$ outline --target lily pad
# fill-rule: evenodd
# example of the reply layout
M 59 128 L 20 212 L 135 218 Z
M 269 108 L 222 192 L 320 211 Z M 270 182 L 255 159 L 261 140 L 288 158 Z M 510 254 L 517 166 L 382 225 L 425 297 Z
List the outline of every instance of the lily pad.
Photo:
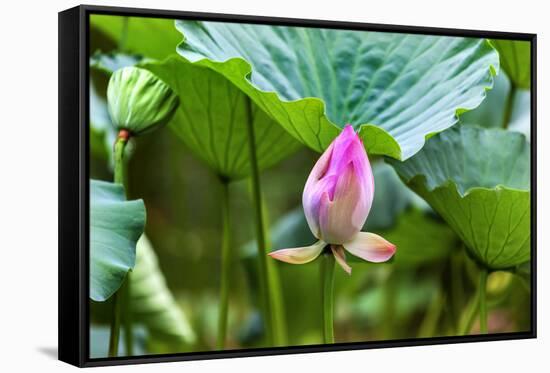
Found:
M 528 143 L 522 134 L 498 129 L 483 129 L 478 127 L 458 126 L 437 135 L 430 139 L 420 153 L 405 162 L 389 161 L 407 184 L 437 211 L 461 239 L 474 259 L 490 269 L 504 269 L 513 267 L 530 259 L 530 151 Z
M 499 53 L 502 69 L 506 71 L 512 82 L 517 88 L 528 89 L 531 85 L 531 45 L 529 41 L 505 40 L 499 40 L 495 39 L 491 41 Z
M 255 147 L 260 170 L 272 166 L 298 149 L 301 145 L 258 106 L 252 102 L 243 92 L 217 72 L 207 68 L 191 64 L 180 57 L 174 56 L 162 62 L 153 62 L 142 64 L 141 67 L 148 69 L 169 85 L 180 97 L 180 106 L 169 126 L 191 151 L 205 162 L 217 173 L 228 178 L 235 179 L 246 177 L 250 172 L 250 164 L 248 140 L 248 122 L 251 115 L 255 133 Z
M 136 244 L 144 229 L 146 216 L 145 207 L 142 200 L 126 201 L 123 185 L 95 180 L 90 180 L 90 298 L 95 301 L 105 301 L 115 293 L 121 286 L 128 271 L 134 267 L 135 261 Z
M 194 64 L 207 67 L 222 74 L 246 94 L 264 111 L 300 142 L 319 152 L 323 151 L 346 123 L 351 123 L 360 133 L 368 153 L 387 155 L 397 159 L 407 159 L 421 149 L 427 136 L 450 127 L 458 121 L 457 114 L 477 107 L 485 97 L 485 91 L 491 88 L 499 65 L 498 55 L 489 42 L 483 39 L 371 32 L 181 20 L 176 22 L 176 27 L 184 36 L 184 40 L 178 47 L 179 54 Z

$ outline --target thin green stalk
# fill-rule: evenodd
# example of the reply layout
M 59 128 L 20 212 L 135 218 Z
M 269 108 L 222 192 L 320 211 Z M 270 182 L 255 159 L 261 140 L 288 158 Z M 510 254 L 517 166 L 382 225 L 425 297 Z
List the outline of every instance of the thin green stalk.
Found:
M 486 294 L 486 290 L 488 273 L 487 269 L 482 268 L 479 273 L 479 283 L 475 295 L 466 308 L 464 317 L 462 319 L 462 326 L 460 332 L 461 335 L 468 335 L 478 315 L 480 320 L 480 329 L 481 333 L 487 333 L 487 315 Z
M 287 338 L 286 319 L 283 297 L 279 274 L 276 261 L 267 259 L 267 263 L 268 287 L 272 304 L 272 313 L 274 329 L 273 332 L 275 341 L 278 346 L 287 346 L 288 344 Z M 268 232 L 269 223 L 267 211 L 264 200 L 262 198 L 262 203 L 264 215 L 263 220 L 263 228 L 265 240 L 265 247 L 268 248 L 272 246 Z
M 122 291 L 119 291 L 113 295 L 113 309 L 111 319 L 109 346 L 109 356 L 114 357 L 118 356 L 118 348 L 120 332 L 121 315 L 122 311 L 123 296 Z M 115 160 L 114 171 L 114 182 L 118 184 L 123 184 L 124 176 L 124 152 L 129 136 L 129 132 L 125 130 L 121 130 L 115 143 L 114 148 L 114 156 Z
M 230 224 L 229 201 L 229 183 L 227 179 L 222 179 L 222 224 L 223 228 L 222 233 L 221 278 L 220 295 L 220 304 L 218 320 L 217 348 L 222 350 L 225 346 L 225 343 L 227 330 L 228 312 L 228 294 L 230 286 L 231 264 L 231 251 Z
M 503 120 L 501 127 L 504 129 L 507 129 L 510 123 L 511 118 L 512 116 L 514 99 L 516 94 L 517 88 L 513 82 L 511 82 L 510 90 L 509 91 L 506 98 L 505 106 L 505 110 Z
M 114 148 L 114 182 L 118 184 L 124 184 L 124 152 L 128 141 L 129 135 L 128 131 L 124 130 L 121 130 L 115 143 Z
M 116 293 L 112 296 L 113 302 L 113 317 L 111 318 L 110 333 L 109 345 L 108 352 L 108 357 L 114 357 L 118 356 L 119 335 L 120 327 L 120 321 L 121 311 L 120 309 L 121 305 L 120 298 L 120 294 Z
M 464 291 L 462 273 L 464 250 L 461 246 L 451 255 L 450 262 L 450 266 L 451 294 L 452 320 L 455 331 L 459 331 L 460 325 L 461 312 L 464 302 Z
M 258 254 L 259 291 L 263 310 L 263 317 L 266 327 L 266 337 L 270 345 L 280 346 L 286 344 L 282 337 L 281 330 L 286 330 L 286 326 L 281 322 L 285 319 L 280 316 L 283 311 L 280 306 L 282 305 L 282 299 L 275 299 L 280 296 L 280 292 L 276 287 L 278 281 L 276 267 L 269 267 L 267 255 L 268 251 L 268 242 L 262 200 L 261 188 L 254 130 L 252 109 L 250 99 L 247 99 L 247 119 L 249 151 L 251 170 L 251 185 L 256 231 L 256 235 Z
M 486 334 L 488 330 L 487 329 L 487 313 L 486 290 L 488 273 L 487 269 L 484 268 L 480 270 L 479 283 L 479 303 L 480 325 L 480 331 L 482 334 Z
M 478 315 L 480 294 L 479 287 L 474 296 L 467 305 L 462 317 L 461 320 L 459 332 L 460 335 L 468 335 L 470 332 L 475 320 Z
M 124 328 L 124 336 L 125 348 L 126 356 L 132 356 L 134 343 L 133 343 L 132 312 L 130 308 L 131 290 L 131 277 L 132 275 L 130 270 L 126 276 L 126 278 L 121 290 L 122 290 L 123 294 L 122 315 L 122 321 Z
M 322 293 L 323 315 L 323 336 L 325 344 L 329 344 L 334 343 L 334 325 L 333 321 L 334 305 L 334 274 L 335 260 L 333 254 L 329 252 L 321 255 L 321 279 L 323 287 Z

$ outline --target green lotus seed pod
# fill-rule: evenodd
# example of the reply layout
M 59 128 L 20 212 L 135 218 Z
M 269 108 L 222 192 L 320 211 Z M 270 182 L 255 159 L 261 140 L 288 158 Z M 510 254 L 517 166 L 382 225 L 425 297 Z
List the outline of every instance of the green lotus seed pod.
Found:
M 133 67 L 125 67 L 114 72 L 110 78 L 107 90 L 107 94 L 109 113 L 114 124 L 118 130 L 124 129 L 129 131 L 131 135 L 138 136 L 147 133 L 168 123 L 179 104 L 179 99 L 169 86 L 149 71 L 141 68 Z

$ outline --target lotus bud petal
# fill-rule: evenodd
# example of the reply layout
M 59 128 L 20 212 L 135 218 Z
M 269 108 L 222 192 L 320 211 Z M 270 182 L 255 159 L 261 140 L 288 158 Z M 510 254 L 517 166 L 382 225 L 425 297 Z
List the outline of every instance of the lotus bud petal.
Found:
M 125 67 L 114 72 L 110 79 L 107 90 L 108 107 L 111 118 L 117 130 L 127 130 L 132 135 L 142 135 L 166 124 L 171 119 L 179 104 L 179 99 L 169 86 L 148 70 L 136 67 Z
M 348 242 L 343 245 L 346 250 L 352 254 L 367 261 L 376 263 L 380 262 L 384 262 L 390 259 L 396 253 L 396 246 L 392 244 L 380 236 L 373 233 L 364 232 L 360 232 L 352 241 Z
M 323 241 L 319 241 L 314 244 L 310 246 L 284 249 L 277 250 L 270 253 L 268 255 L 275 259 L 285 262 L 293 264 L 304 264 L 312 261 L 318 257 L 322 252 L 324 248 L 327 244 Z
M 344 248 L 340 245 L 331 245 L 331 250 L 334 256 L 337 263 L 341 266 L 344 271 L 350 275 L 351 275 L 352 268 L 350 267 L 346 261 Z

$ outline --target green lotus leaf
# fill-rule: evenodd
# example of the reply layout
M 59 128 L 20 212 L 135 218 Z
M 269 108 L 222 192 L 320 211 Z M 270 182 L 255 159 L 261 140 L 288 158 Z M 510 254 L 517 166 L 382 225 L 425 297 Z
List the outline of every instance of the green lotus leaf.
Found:
M 477 107 L 485 97 L 485 91 L 491 88 L 499 65 L 498 55 L 489 42 L 483 39 L 385 33 L 214 22 L 182 21 L 176 21 L 176 26 L 185 39 L 178 47 L 178 54 L 197 65 L 205 66 L 222 74 L 246 94 L 264 111 L 300 142 L 319 152 L 323 151 L 346 123 L 350 123 L 359 131 L 368 153 L 387 155 L 397 159 L 407 159 L 421 149 L 427 136 L 445 129 L 457 123 L 457 114 Z
M 120 288 L 128 271 L 134 267 L 135 259 L 136 244 L 144 230 L 146 215 L 144 204 L 142 200 L 126 201 L 123 185 L 96 180 L 90 180 L 90 298 L 95 301 L 105 301 Z
M 460 118 L 460 123 L 467 125 L 472 125 L 491 128 L 494 127 L 503 127 L 505 118 L 505 111 L 508 97 L 511 87 L 510 81 L 502 69 L 495 79 L 493 89 L 487 92 L 487 97 L 478 107 L 461 115 Z
M 530 115 L 530 90 L 516 90 L 512 91 L 510 80 L 502 69 L 496 78 L 493 89 L 487 92 L 487 98 L 474 110 L 467 112 L 460 116 L 460 123 L 467 125 L 474 125 L 488 128 L 493 127 L 506 128 L 523 133 L 529 141 L 531 124 Z M 512 105 L 511 110 L 510 117 L 506 119 L 506 111 L 507 105 Z M 508 123 L 503 122 L 508 119 Z
M 465 244 L 473 258 L 490 269 L 506 269 L 530 260 L 530 153 L 529 146 L 524 136 L 518 133 L 497 129 L 483 129 L 478 127 L 458 126 L 437 135 L 430 139 L 420 153 L 405 162 L 389 161 L 409 187 L 426 200 L 434 210 L 438 212 Z
M 117 129 L 127 129 L 134 135 L 138 136 L 152 131 L 168 123 L 179 105 L 179 99 L 169 86 L 149 71 L 136 67 L 126 67 L 114 72 L 111 76 L 107 90 L 107 99 L 110 116 Z
M 174 53 L 177 45 L 181 40 L 181 35 L 174 29 L 174 20 L 172 19 L 137 17 L 123 17 L 119 15 L 104 15 L 94 14 L 90 16 L 90 27 L 95 32 L 90 33 L 91 41 L 91 45 L 95 45 L 104 52 L 110 52 L 115 46 L 121 51 L 131 53 L 144 55 L 150 58 L 158 59 L 162 59 Z M 92 49 L 92 53 L 97 51 Z
M 531 82 L 531 46 L 529 41 L 505 40 L 499 40 L 495 39 L 490 41 L 495 47 L 499 53 L 501 66 L 510 78 L 512 82 L 518 88 L 526 89 L 530 88 Z
M 264 169 L 275 164 L 298 149 L 301 145 L 268 115 L 233 84 L 218 73 L 210 69 L 192 64 L 175 55 L 162 62 L 151 62 L 140 65 L 161 78 L 181 97 L 185 97 L 169 126 L 189 149 L 220 175 L 233 179 L 241 178 L 249 175 L 250 167 L 248 140 L 248 128 L 249 115 L 252 119 L 255 133 L 255 145 L 259 168 Z
M 141 323 L 145 325 L 148 331 L 148 338 L 152 345 L 175 345 L 179 348 L 183 348 L 187 345 L 194 342 L 196 337 L 187 318 L 182 309 L 180 309 L 168 287 L 165 279 L 159 267 L 158 260 L 152 245 L 144 234 L 137 243 L 137 250 L 136 265 L 130 277 L 130 287 L 131 295 L 128 309 L 132 311 L 132 320 L 137 323 Z M 175 350 L 171 352 L 178 352 L 181 350 Z

